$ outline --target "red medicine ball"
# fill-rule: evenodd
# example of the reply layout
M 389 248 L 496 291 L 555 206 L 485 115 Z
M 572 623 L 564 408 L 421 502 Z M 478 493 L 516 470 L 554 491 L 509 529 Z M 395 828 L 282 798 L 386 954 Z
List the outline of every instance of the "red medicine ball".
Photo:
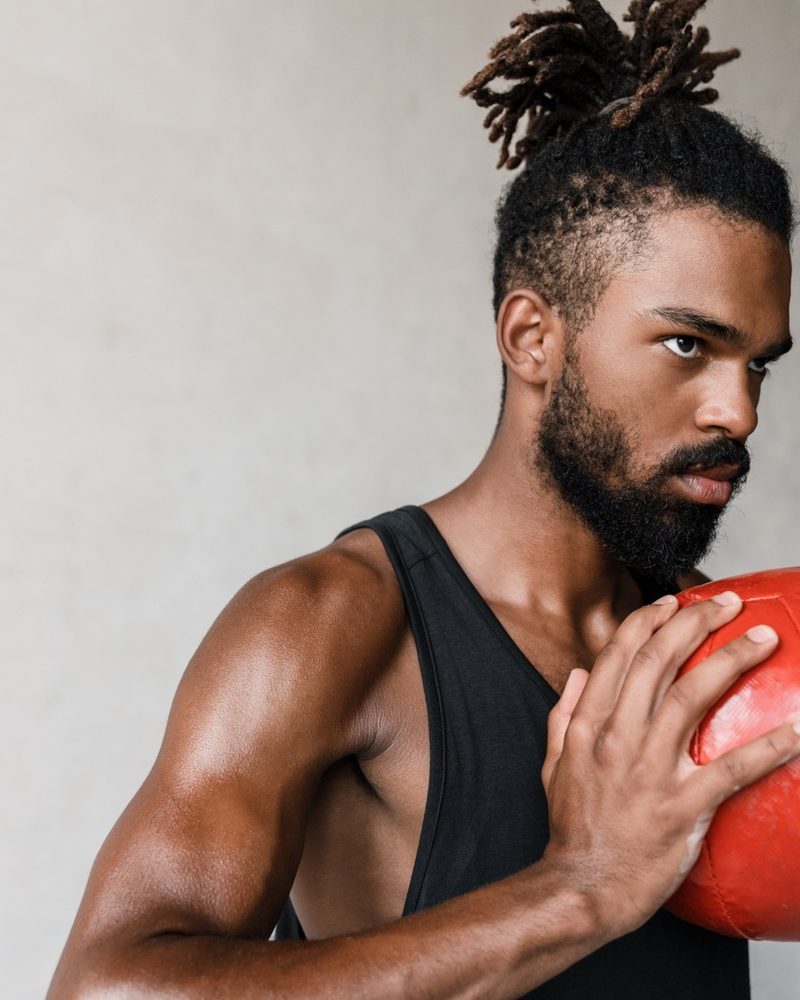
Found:
M 720 806 L 711 824 L 698 861 L 667 906 L 676 915 L 717 932 L 750 939 L 800 940 L 800 758 L 796 758 L 732 797 Z M 800 567 L 737 576 L 692 588 L 678 595 L 682 607 L 733 589 L 745 602 L 742 611 L 729 623 L 712 634 L 679 671 L 680 677 L 717 649 L 755 624 L 768 624 L 777 631 L 780 642 L 771 655 L 740 678 L 707 714 L 691 741 L 691 757 L 702 765 L 784 723 L 791 716 L 800 714 Z

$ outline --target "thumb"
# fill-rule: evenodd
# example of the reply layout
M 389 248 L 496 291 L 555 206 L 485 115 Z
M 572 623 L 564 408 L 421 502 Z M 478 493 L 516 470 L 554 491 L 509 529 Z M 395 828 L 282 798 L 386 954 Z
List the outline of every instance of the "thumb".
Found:
M 560 698 L 548 717 L 548 738 L 547 753 L 542 772 L 542 780 L 547 790 L 554 770 L 563 750 L 564 738 L 574 711 L 589 678 L 588 672 L 581 668 L 575 668 L 570 673 Z

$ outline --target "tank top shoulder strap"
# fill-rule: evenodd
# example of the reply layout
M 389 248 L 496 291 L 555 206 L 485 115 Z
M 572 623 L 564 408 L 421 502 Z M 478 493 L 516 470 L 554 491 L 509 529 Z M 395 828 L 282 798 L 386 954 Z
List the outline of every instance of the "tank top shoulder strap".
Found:
M 420 838 L 402 915 L 412 913 L 417 907 L 428 868 L 442 805 L 446 765 L 445 719 L 441 686 L 434 647 L 420 593 L 413 574 L 414 567 L 438 553 L 437 548 L 425 526 L 424 513 L 413 505 L 407 505 L 355 523 L 339 532 L 336 538 L 362 527 L 371 528 L 378 534 L 393 568 L 402 593 L 410 628 L 415 639 L 427 709 L 429 742 L 429 782 Z
M 418 561 L 433 554 L 435 547 L 429 535 L 424 529 L 416 513 L 417 508 L 412 505 L 408 505 L 373 516 L 355 523 L 341 530 L 335 537 L 337 539 L 348 533 L 360 528 L 372 528 L 379 536 L 386 546 L 388 554 L 396 570 L 395 559 L 399 558 L 404 566 L 411 568 Z

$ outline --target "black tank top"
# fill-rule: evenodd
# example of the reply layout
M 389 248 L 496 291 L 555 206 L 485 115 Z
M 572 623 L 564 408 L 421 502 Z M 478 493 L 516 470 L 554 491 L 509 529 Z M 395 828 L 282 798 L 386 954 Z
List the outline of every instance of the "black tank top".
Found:
M 374 529 L 380 537 L 397 576 L 417 648 L 428 711 L 430 756 L 429 786 L 418 848 L 402 915 L 422 910 L 517 872 L 541 858 L 549 838 L 547 802 L 539 775 L 546 749 L 546 719 L 559 696 L 525 656 L 462 570 L 429 515 L 419 506 L 408 505 L 350 526 L 335 537 L 364 526 Z M 538 1000 L 749 1000 L 748 942 L 708 932 L 661 910 L 634 932 L 608 944 L 524 996 Z M 304 936 L 289 900 L 274 931 L 275 939 L 296 939 Z

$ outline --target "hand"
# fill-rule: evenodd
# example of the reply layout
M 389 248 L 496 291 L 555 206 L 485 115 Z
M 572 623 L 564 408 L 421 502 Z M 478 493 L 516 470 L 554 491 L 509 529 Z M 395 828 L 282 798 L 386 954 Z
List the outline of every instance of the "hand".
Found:
M 548 749 L 542 775 L 550 810 L 551 837 L 543 861 L 562 870 L 596 908 L 601 927 L 613 938 L 636 928 L 672 895 L 694 864 L 716 808 L 733 793 L 800 753 L 800 723 L 795 719 L 703 766 L 695 764 L 689 753 L 690 738 L 704 715 L 742 673 L 764 660 L 775 649 L 778 639 L 774 631 L 762 625 L 729 642 L 676 682 L 679 668 L 710 633 L 733 619 L 742 608 L 740 598 L 730 593 L 680 609 L 674 596 L 631 613 L 599 655 L 590 673 L 575 669 L 548 721 Z

